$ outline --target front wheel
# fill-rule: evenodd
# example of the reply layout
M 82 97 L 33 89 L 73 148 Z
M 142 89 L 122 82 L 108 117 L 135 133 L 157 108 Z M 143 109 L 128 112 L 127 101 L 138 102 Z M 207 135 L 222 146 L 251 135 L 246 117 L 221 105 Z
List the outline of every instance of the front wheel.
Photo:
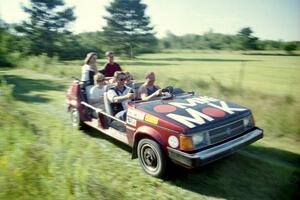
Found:
M 162 177 L 166 174 L 167 166 L 167 159 L 164 153 L 158 143 L 150 139 L 143 139 L 139 141 L 137 149 L 138 151 L 138 155 L 139 161 L 145 172 L 155 177 Z

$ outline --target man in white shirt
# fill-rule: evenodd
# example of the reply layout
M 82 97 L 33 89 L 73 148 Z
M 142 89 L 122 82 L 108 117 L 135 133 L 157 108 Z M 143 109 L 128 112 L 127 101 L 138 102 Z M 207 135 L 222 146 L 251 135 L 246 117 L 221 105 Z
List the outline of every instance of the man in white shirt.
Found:
M 127 77 L 125 73 L 120 71 L 114 74 L 116 82 L 115 83 L 115 87 L 110 89 L 107 94 L 108 99 L 110 103 L 112 110 L 114 116 L 120 119 L 125 121 L 126 117 L 126 106 L 129 101 L 130 100 L 134 98 L 134 94 L 132 90 L 129 87 L 125 86 L 125 82 Z

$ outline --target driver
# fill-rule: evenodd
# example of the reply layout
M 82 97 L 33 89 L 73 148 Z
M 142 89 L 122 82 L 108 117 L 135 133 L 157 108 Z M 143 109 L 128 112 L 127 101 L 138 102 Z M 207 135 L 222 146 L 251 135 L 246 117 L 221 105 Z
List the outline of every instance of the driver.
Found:
M 115 117 L 125 121 L 126 117 L 126 106 L 129 101 L 130 100 L 134 98 L 134 94 L 132 90 L 133 89 L 131 89 L 125 85 L 125 82 L 127 77 L 125 73 L 120 71 L 116 72 L 115 72 L 114 76 L 115 80 L 115 86 L 112 88 L 108 90 L 107 96 L 111 106 L 113 113 Z
M 145 75 L 145 80 L 144 84 L 140 86 L 139 91 L 138 89 L 139 98 L 143 100 L 151 100 L 153 98 L 158 96 L 162 94 L 162 91 L 159 86 L 155 85 L 155 73 L 153 72 L 147 72 Z

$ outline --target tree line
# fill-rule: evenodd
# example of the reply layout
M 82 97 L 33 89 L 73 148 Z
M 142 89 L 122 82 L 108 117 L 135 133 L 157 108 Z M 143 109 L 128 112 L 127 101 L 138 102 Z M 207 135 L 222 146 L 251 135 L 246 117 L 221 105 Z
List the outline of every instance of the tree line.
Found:
M 10 56 L 17 52 L 21 55 L 25 56 L 45 54 L 50 57 L 56 56 L 60 59 L 70 60 L 71 59 L 82 59 L 86 53 L 93 51 L 101 54 L 108 50 L 112 50 L 121 55 L 132 57 L 141 53 L 149 53 L 158 52 L 164 49 L 194 49 L 235 50 L 285 50 L 289 52 L 299 49 L 299 42 L 288 42 L 268 40 L 261 40 L 253 35 L 253 30 L 249 27 L 242 28 L 236 35 L 227 35 L 210 31 L 202 35 L 194 34 L 189 34 L 182 36 L 177 36 L 169 31 L 164 38 L 160 39 L 156 38 L 154 29 L 151 24 L 150 19 L 145 13 L 147 5 L 138 0 L 114 0 L 106 8 L 108 15 L 104 17 L 107 23 L 103 31 L 87 32 L 76 34 L 72 33 L 69 29 L 70 25 L 77 19 L 73 12 L 74 8 L 66 6 L 63 0 L 30 0 L 30 4 L 27 7 L 23 6 L 23 11 L 29 14 L 29 19 L 17 24 L 7 24 L 0 18 L 0 65 L 8 66 L 12 64 Z
M 244 27 L 234 35 L 223 34 L 219 33 L 214 33 L 212 30 L 201 35 L 195 34 L 188 34 L 181 36 L 177 36 L 169 31 L 165 37 L 160 40 L 160 45 L 162 49 L 182 49 L 205 50 L 209 49 L 216 50 L 284 50 L 290 53 L 295 50 L 300 49 L 300 41 L 287 42 L 270 40 L 261 40 L 257 37 L 253 36 L 253 30 L 249 27 Z

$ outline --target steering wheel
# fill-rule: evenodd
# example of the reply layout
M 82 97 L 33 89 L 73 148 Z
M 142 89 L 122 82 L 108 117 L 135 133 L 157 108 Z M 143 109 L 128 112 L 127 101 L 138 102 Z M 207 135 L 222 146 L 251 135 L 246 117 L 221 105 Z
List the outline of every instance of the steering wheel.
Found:
M 170 94 L 166 96 L 162 96 L 161 99 L 163 100 L 167 100 L 173 98 L 173 92 L 174 88 L 172 86 L 168 86 L 164 88 L 163 87 L 162 92 L 163 92 L 167 93 L 166 92 Z
M 172 86 L 168 86 L 164 88 L 163 87 L 162 92 L 167 92 L 171 94 L 172 96 L 174 88 Z

